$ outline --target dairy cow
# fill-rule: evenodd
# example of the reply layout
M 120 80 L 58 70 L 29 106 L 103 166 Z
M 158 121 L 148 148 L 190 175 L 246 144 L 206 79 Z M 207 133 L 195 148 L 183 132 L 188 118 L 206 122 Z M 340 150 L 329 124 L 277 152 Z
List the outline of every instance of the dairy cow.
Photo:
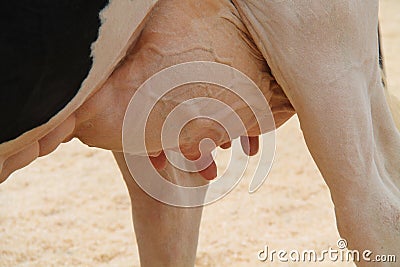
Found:
M 1 136 L 0 155 L 2 170 L 0 178 L 4 180 L 13 171 L 26 165 L 37 157 L 49 153 L 61 142 L 76 137 L 88 145 L 112 150 L 126 182 L 132 199 L 133 217 L 142 266 L 190 266 L 194 263 L 201 209 L 180 209 L 161 204 L 144 193 L 134 182 L 123 158 L 121 140 L 122 121 L 129 101 L 139 86 L 154 73 L 175 64 L 197 60 L 219 62 L 236 68 L 249 76 L 258 86 L 271 107 L 277 127 L 281 125 L 296 112 L 309 149 L 329 188 L 334 202 L 339 232 L 349 243 L 349 248 L 361 250 L 368 249 L 377 254 L 396 254 L 400 244 L 400 184 L 398 167 L 400 138 L 386 100 L 379 66 L 378 27 L 378 1 L 277 1 L 255 0 L 183 1 L 171 0 L 149 1 L 113 1 L 107 3 L 99 1 L 92 5 L 70 2 L 63 7 L 69 14 L 90 14 L 71 24 L 65 23 L 60 15 L 60 25 L 48 26 L 45 22 L 49 13 L 43 10 L 60 4 L 26 6 L 22 10 L 30 14 L 37 24 L 26 23 L 2 36 L 10 58 L 18 54 L 21 35 L 18 30 L 29 33 L 47 31 L 53 35 L 28 39 L 34 51 L 27 50 L 7 73 L 3 81 L 4 85 L 15 86 L 15 81 L 24 81 L 14 95 L 2 89 L 2 98 L 13 118 L 5 117 L 5 125 L 11 125 Z M 197 96 L 213 97 L 234 106 L 245 123 L 252 145 L 251 155 L 256 150 L 258 129 L 250 110 L 232 95 L 215 86 L 184 85 L 186 94 L 173 93 L 154 108 L 159 116 L 149 117 L 149 124 L 153 131 L 146 138 L 146 144 L 150 144 L 148 152 L 154 164 L 167 180 L 197 186 L 207 182 L 201 177 L 212 178 L 217 174 L 214 165 L 199 174 L 182 173 L 166 161 L 159 138 L 161 125 L 166 116 L 180 101 Z M 188 124 L 183 131 L 181 150 L 189 158 L 199 157 L 198 144 L 202 138 L 211 138 L 217 145 L 228 146 L 230 141 L 223 128 L 210 121 L 199 119 Z M 17 20 L 21 16 L 19 4 L 9 4 L 8 16 Z M 86 34 L 80 43 L 75 43 L 70 37 L 80 30 Z M 14 70 L 23 67 L 33 69 L 32 65 L 38 68 L 35 73 Z M 57 63 L 65 70 L 61 74 L 57 73 Z M 57 58 L 67 60 L 68 67 Z M 96 14 L 102 9 L 100 21 Z M 372 264 L 361 261 L 360 266 Z M 41 60 L 29 58 L 33 54 Z M 61 78 L 57 75 L 70 75 Z

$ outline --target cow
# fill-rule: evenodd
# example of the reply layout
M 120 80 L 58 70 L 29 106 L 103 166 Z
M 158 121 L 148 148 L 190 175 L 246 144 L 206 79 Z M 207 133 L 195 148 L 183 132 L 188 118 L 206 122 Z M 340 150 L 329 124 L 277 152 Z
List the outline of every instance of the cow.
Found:
M 77 94 L 65 108 L 53 113 L 54 117 L 48 122 L 37 122 L 36 128 L 17 132 L 0 146 L 0 158 L 3 166 L 0 179 L 4 179 L 13 171 L 24 166 L 38 156 L 48 154 L 61 142 L 76 137 L 88 145 L 112 150 L 128 187 L 132 202 L 132 212 L 142 266 L 193 266 L 195 257 L 201 208 L 182 209 L 164 205 L 145 194 L 135 182 L 124 160 L 121 137 L 123 116 L 129 101 L 141 83 L 159 70 L 179 63 L 197 60 L 220 62 L 241 70 L 256 83 L 271 106 L 277 128 L 297 112 L 307 145 L 330 190 L 335 209 L 339 233 L 349 241 L 349 248 L 361 251 L 367 249 L 377 254 L 396 254 L 400 244 L 400 181 L 397 167 L 400 138 L 386 100 L 379 67 L 378 38 L 378 1 L 313 1 L 219 0 L 191 1 L 162 0 L 120 4 L 113 0 L 104 14 L 105 19 L 113 14 L 112 4 L 121 12 L 133 8 L 145 9 L 130 18 L 135 23 L 120 22 L 131 27 L 125 30 L 128 37 L 116 33 L 117 40 L 109 39 L 107 45 L 121 44 L 104 64 L 109 64 L 101 73 L 85 82 Z M 149 124 L 155 132 L 145 138 L 153 162 L 165 178 L 187 185 L 199 185 L 208 183 L 202 177 L 215 178 L 215 169 L 212 165 L 202 173 L 184 174 L 166 161 L 160 139 L 160 123 L 179 101 L 206 94 L 231 104 L 238 103 L 235 97 L 214 86 L 208 86 L 203 91 L 192 85 L 185 85 L 188 95 L 173 94 L 155 109 L 160 116 L 149 117 Z M 189 123 L 182 134 L 187 137 L 181 149 L 187 158 L 199 157 L 198 145 L 203 138 L 211 138 L 216 145 L 228 147 L 230 140 L 221 126 L 206 120 L 198 119 Z M 235 111 L 245 120 L 252 149 L 248 153 L 253 154 L 257 146 L 256 136 L 260 134 L 249 109 L 239 104 Z M 360 262 L 360 266 L 368 266 L 372 263 Z M 157 225 L 150 223 L 163 218 Z M 105 26 L 99 37 L 105 36 Z M 98 56 L 94 53 L 94 68 Z

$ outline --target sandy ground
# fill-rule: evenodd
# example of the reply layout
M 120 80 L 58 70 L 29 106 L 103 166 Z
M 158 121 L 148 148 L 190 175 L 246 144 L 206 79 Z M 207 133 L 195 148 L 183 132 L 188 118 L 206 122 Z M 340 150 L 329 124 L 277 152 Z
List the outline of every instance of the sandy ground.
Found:
M 139 266 L 137 247 L 132 228 L 129 199 L 125 186 L 110 152 L 85 147 L 76 140 L 62 146 L 54 153 L 15 173 L 10 179 L 0 186 L 0 266 Z M 339 236 L 336 229 L 333 207 L 328 190 L 305 145 L 297 118 L 293 118 L 277 132 L 277 144 L 276 159 L 267 181 L 257 193 L 250 195 L 246 190 L 249 183 L 246 179 L 230 194 L 222 200 L 205 208 L 201 229 L 197 260 L 197 266 L 311 266 L 314 264 L 262 263 L 257 260 L 257 252 L 266 245 L 271 249 L 301 250 L 312 249 L 320 251 L 329 247 L 335 248 Z M 400 88 L 400 0 L 381 0 L 381 18 L 389 84 L 390 88 Z M 334 263 L 324 262 L 315 265 L 322 266 L 354 266 L 353 263 Z

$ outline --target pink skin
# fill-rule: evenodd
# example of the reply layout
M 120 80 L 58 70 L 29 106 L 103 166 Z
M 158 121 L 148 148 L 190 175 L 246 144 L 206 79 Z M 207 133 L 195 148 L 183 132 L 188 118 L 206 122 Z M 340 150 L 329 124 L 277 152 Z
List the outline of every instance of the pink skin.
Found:
M 37 158 L 43 156 L 47 155 L 54 151 L 62 142 L 70 140 L 74 130 L 76 121 L 75 117 L 76 116 L 72 115 L 68 118 L 52 131 L 37 141 L 32 143 L 20 151 L 4 158 L 3 161 L 0 156 L 0 183 L 6 180 L 7 177 L 13 172 L 28 165 Z
M 232 66 L 248 75 L 259 87 L 272 108 L 277 128 L 294 114 L 294 110 L 283 92 L 271 75 L 269 68 L 261 54 L 256 48 L 234 7 L 228 0 L 214 1 L 177 1 L 160 1 L 146 25 L 139 39 L 102 87 L 93 95 L 64 123 L 32 145 L 16 153 L 0 158 L 0 166 L 3 162 L 3 170 L 0 175 L 0 181 L 5 179 L 14 171 L 27 165 L 39 156 L 47 155 L 62 142 L 75 137 L 87 145 L 122 152 L 121 131 L 126 108 L 132 96 L 140 85 L 152 75 L 165 68 L 179 63 L 202 60 L 218 62 Z M 148 125 L 152 132 L 146 138 L 148 153 L 157 169 L 163 169 L 166 159 L 162 152 L 160 133 L 163 120 L 180 101 L 200 96 L 213 97 L 230 105 L 236 104 L 236 112 L 245 124 L 248 136 L 256 136 L 260 134 L 251 110 L 238 102 L 237 97 L 215 86 L 203 86 L 200 91 L 193 85 L 184 85 L 186 94 L 172 92 L 169 98 L 161 100 L 149 118 Z M 203 138 L 211 138 L 217 146 L 228 147 L 230 140 L 224 129 L 216 123 L 202 119 L 196 119 L 187 124 L 181 132 L 180 149 L 187 158 L 195 159 L 199 157 L 198 145 Z M 243 148 L 248 155 L 254 155 L 258 148 L 258 137 L 251 137 L 249 148 Z M 199 173 L 208 180 L 216 177 L 216 164 L 211 164 L 209 168 Z M 176 23 L 171 17 L 179 18 L 180 23 Z
M 233 6 L 227 1 L 217 1 L 160 1 L 142 33 L 138 41 L 101 89 L 76 112 L 77 122 L 75 136 L 88 145 L 121 152 L 121 124 L 128 102 L 139 86 L 152 75 L 163 69 L 179 63 L 202 60 L 220 62 L 236 68 L 248 75 L 259 87 L 272 108 L 277 128 L 293 115 L 294 111 L 282 90 L 271 76 L 268 66 L 260 53 L 255 47 Z M 163 121 L 173 108 L 182 101 L 199 96 L 214 97 L 233 107 L 238 107 L 235 111 L 245 123 L 248 136 L 259 136 L 260 132 L 250 109 L 244 105 L 239 104 L 236 96 L 215 86 L 207 85 L 185 85 L 179 92 L 172 91 L 156 105 L 153 113 L 151 113 L 147 124 L 150 134 L 145 137 L 149 155 L 153 157 L 152 162 L 157 169 L 163 169 L 166 159 L 162 151 L 160 132 Z M 205 119 L 196 119 L 186 125 L 180 135 L 180 150 L 188 159 L 197 159 L 200 155 L 198 148 L 199 142 L 205 138 L 211 138 L 217 146 L 229 143 L 230 139 L 223 128 L 216 123 Z M 209 168 L 199 173 L 208 180 L 216 177 L 216 164 L 211 164 Z M 250 148 L 243 148 L 247 154 L 254 155 L 258 149 L 258 137 L 251 137 Z M 179 18 L 179 23 L 169 18 Z

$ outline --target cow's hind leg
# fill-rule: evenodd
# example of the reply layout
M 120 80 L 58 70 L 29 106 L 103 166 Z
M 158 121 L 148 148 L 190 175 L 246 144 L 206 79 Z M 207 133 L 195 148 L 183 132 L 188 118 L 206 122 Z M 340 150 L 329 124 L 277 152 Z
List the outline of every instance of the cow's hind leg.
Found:
M 378 0 L 338 1 L 277 1 L 235 0 L 252 34 L 256 39 L 278 82 L 283 88 L 297 112 L 307 145 L 329 188 L 334 203 L 339 231 L 342 237 L 347 238 L 350 249 L 358 249 L 361 253 L 365 250 L 370 250 L 374 253 L 368 255 L 372 261 L 377 254 L 398 254 L 400 246 L 400 135 L 396 128 L 385 99 L 378 63 Z M 368 257 L 357 264 L 361 266 L 398 266 L 398 263 L 369 262 Z
M 154 199 L 148 195 L 140 188 L 132 177 L 127 167 L 122 153 L 113 153 L 121 171 L 129 192 L 131 200 L 133 222 L 139 249 L 140 262 L 142 267 L 167 266 L 181 267 L 194 266 L 197 246 L 199 229 L 202 212 L 202 208 L 178 208 L 164 204 Z M 170 165 L 168 165 L 163 176 L 169 176 L 173 175 L 173 180 L 178 181 L 185 179 L 186 185 L 188 181 L 194 185 L 204 184 L 206 182 L 197 174 L 186 174 L 179 172 Z

